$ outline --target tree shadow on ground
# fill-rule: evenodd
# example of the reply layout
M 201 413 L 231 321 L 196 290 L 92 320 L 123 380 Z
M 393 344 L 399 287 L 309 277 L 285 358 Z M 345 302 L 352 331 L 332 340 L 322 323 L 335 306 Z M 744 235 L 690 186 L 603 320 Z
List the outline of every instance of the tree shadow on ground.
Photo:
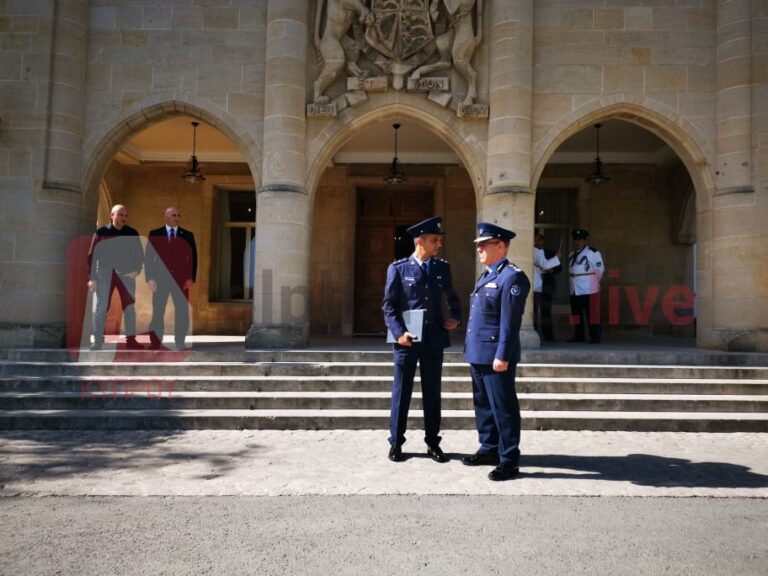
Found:
M 256 458 L 266 448 L 253 441 L 246 441 L 246 447 L 238 446 L 221 452 L 219 444 L 206 449 L 187 442 L 177 444 L 173 441 L 186 432 L 182 430 L 156 430 L 134 431 L 78 431 L 10 431 L 0 433 L 0 489 L 9 484 L 32 481 L 64 479 L 98 472 L 102 470 L 144 470 L 148 472 L 179 463 L 194 461 L 209 473 L 199 475 L 199 479 L 210 479 L 225 475 L 236 467 L 244 460 Z
M 524 455 L 521 458 L 522 476 L 532 478 L 592 479 L 597 480 L 625 482 L 643 486 L 664 487 L 712 488 L 768 488 L 768 476 L 753 472 L 748 467 L 736 464 L 715 462 L 695 462 L 685 459 L 664 457 L 645 454 L 630 454 L 623 456 Z M 546 472 L 526 472 L 531 468 L 552 468 L 558 471 Z M 573 470 L 581 473 L 571 473 L 566 470 Z

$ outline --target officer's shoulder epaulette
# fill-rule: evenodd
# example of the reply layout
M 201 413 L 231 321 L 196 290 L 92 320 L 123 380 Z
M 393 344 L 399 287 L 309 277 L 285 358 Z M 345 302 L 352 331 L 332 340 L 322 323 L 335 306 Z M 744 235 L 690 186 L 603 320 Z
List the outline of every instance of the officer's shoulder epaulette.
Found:
M 508 266 L 504 268 L 506 268 L 513 272 L 522 272 L 522 269 L 517 266 L 517 265 L 511 262 L 510 262 Z
M 444 264 L 448 264 L 447 260 L 440 258 L 433 258 L 433 260 Z
M 396 260 L 391 264 L 397 265 L 405 263 L 409 261 L 409 258 L 404 258 L 402 259 Z

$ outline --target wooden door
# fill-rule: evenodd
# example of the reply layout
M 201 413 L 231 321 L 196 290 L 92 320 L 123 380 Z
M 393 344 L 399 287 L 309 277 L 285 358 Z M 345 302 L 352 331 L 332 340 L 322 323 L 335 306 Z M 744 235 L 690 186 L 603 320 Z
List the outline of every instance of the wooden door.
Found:
M 372 188 L 357 188 L 357 216 L 355 274 L 355 334 L 383 334 L 386 330 L 381 307 L 388 265 L 398 257 L 404 257 L 413 252 L 412 248 L 403 254 L 403 247 L 409 240 L 402 238 L 398 239 L 398 235 L 403 236 L 405 228 L 433 215 L 433 188 L 399 186 L 394 189 L 390 187 Z

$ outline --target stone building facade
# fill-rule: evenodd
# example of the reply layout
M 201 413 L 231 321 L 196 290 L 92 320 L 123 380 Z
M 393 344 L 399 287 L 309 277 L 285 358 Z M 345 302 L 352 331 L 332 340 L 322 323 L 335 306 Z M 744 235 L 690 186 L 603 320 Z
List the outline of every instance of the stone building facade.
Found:
M 471 242 L 475 221 L 490 220 L 517 231 L 509 258 L 531 273 L 533 228 L 550 223 L 537 219 L 537 201 L 558 196 L 570 209 L 566 227 L 587 226 L 614 272 L 604 285 L 603 315 L 624 326 L 641 324 L 654 333 L 695 335 L 698 347 L 728 350 L 768 351 L 768 0 L 37 0 L 0 0 L 0 346 L 59 346 L 71 312 L 71 244 L 90 234 L 112 201 L 130 205 L 131 224 L 144 232 L 157 225 L 164 205 L 180 204 L 201 245 L 201 275 L 192 301 L 195 331 L 243 333 L 248 347 L 301 347 L 312 334 L 347 335 L 371 330 L 366 321 L 391 248 L 392 229 L 423 214 L 443 213 L 447 229 L 445 255 L 452 262 L 460 291 L 467 294 L 476 272 Z M 185 189 L 176 168 L 159 165 L 121 165 L 115 157 L 136 134 L 182 114 L 221 130 L 242 153 L 241 164 L 209 166 L 206 183 Z M 671 149 L 675 160 L 662 166 L 611 165 L 612 182 L 598 186 L 584 181 L 584 167 L 551 160 L 568 139 L 596 124 L 620 120 L 651 132 Z M 409 181 L 395 193 L 381 183 L 382 165 L 333 163 L 340 148 L 376 126 L 405 122 L 442 140 L 459 158 L 456 164 L 406 164 Z M 252 297 L 230 302 L 218 292 L 217 221 L 220 191 L 254 192 Z M 695 291 L 695 324 L 670 325 L 668 311 L 687 306 L 674 291 L 681 285 Z M 539 345 L 528 311 L 523 332 L 526 347 Z

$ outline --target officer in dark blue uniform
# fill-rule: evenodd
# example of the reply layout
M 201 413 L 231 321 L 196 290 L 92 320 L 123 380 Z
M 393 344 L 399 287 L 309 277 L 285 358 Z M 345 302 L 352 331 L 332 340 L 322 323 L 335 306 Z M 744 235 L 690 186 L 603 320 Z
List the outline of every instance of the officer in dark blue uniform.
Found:
M 473 396 L 480 447 L 476 454 L 462 458 L 463 465 L 497 465 L 488 477 L 495 481 L 511 479 L 519 473 L 521 417 L 515 387 L 515 371 L 521 355 L 519 334 L 527 295 L 530 289 L 530 282 L 524 273 L 506 258 L 509 242 L 515 237 L 515 233 L 490 223 L 482 222 L 478 225 L 478 236 L 475 240 L 479 261 L 487 268 L 477 281 L 472 294 L 465 344 L 464 357 L 470 366 L 473 383 Z
M 444 349 L 450 345 L 448 331 L 457 328 L 461 319 L 461 307 L 458 295 L 453 285 L 450 267 L 446 261 L 436 257 L 442 245 L 442 219 L 434 216 L 407 229 L 408 233 L 414 237 L 415 251 L 410 257 L 393 262 L 388 268 L 382 308 L 386 325 L 396 340 L 393 345 L 394 361 L 394 378 L 390 418 L 389 459 L 396 462 L 403 460 L 402 445 L 406 440 L 405 433 L 417 362 L 420 367 L 425 433 L 425 441 L 428 447 L 427 454 L 434 460 L 441 463 L 449 460 L 440 448 L 441 390 L 441 378 Z M 407 331 L 402 311 L 424 309 L 424 322 L 421 341 L 414 341 L 414 334 Z M 451 319 L 443 319 L 442 306 L 444 294 L 447 299 Z

